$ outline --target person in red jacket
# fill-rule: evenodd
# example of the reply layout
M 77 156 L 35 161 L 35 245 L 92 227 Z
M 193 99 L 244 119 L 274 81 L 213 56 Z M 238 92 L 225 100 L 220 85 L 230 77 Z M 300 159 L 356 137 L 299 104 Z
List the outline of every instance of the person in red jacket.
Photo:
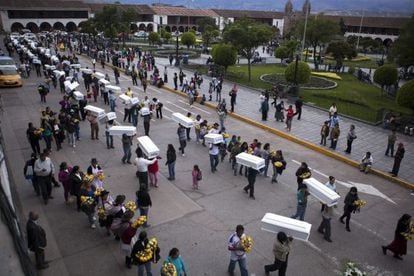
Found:
M 158 170 L 159 172 L 158 158 L 156 162 L 155 160 L 155 163 L 151 164 L 148 166 L 148 170 L 150 182 L 150 186 L 158 187 Z

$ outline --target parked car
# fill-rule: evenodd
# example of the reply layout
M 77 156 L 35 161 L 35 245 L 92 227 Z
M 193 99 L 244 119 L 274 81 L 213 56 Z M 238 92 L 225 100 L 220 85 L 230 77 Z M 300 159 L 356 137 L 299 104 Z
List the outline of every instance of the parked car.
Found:
M 140 38 L 144 38 L 148 37 L 148 33 L 147 33 L 144 31 L 139 31 L 134 33 L 134 37 Z

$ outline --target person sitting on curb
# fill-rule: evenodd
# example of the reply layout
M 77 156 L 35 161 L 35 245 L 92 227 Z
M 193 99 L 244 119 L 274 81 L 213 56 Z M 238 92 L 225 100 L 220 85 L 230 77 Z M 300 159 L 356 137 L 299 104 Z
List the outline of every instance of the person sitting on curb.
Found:
M 366 152 L 365 156 L 364 156 L 359 165 L 359 168 L 361 172 L 365 172 L 365 174 L 367 174 L 371 168 L 373 163 L 373 159 L 370 152 Z

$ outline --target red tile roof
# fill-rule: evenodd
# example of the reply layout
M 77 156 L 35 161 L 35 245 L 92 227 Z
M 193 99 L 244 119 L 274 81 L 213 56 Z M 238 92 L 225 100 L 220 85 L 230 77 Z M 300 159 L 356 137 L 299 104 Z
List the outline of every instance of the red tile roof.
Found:
M 284 15 L 284 13 L 278 12 L 265 11 L 247 10 L 238 10 L 218 9 L 213 9 L 213 11 L 223 17 L 228 18 L 238 18 L 242 17 L 255 18 L 261 18 L 276 19 L 278 18 L 282 19 Z
M 218 16 L 213 10 L 209 9 L 192 9 L 183 7 L 169 6 L 151 6 L 151 8 L 154 12 L 154 13 L 159 15 L 180 16 L 204 17 L 218 17 Z

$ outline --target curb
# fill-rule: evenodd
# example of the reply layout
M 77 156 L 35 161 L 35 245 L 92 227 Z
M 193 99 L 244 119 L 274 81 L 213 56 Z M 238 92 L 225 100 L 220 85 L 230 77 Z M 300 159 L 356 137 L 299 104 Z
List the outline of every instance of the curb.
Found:
M 256 121 L 236 113 L 228 113 L 228 115 L 234 118 L 247 123 L 254 126 L 265 130 L 276 135 L 293 142 L 325 155 L 352 166 L 358 168 L 359 162 L 356 161 L 339 154 L 333 151 L 328 150 L 319 146 L 279 130 L 260 123 Z M 383 178 L 389 181 L 397 184 L 406 189 L 414 190 L 414 184 L 400 178 L 393 177 L 385 172 L 377 169 L 371 169 L 370 172 L 375 175 Z M 167 91 L 178 95 L 182 97 L 186 97 L 185 93 L 171 88 L 164 85 L 162 88 Z M 205 101 L 204 105 L 215 110 L 216 106 Z

